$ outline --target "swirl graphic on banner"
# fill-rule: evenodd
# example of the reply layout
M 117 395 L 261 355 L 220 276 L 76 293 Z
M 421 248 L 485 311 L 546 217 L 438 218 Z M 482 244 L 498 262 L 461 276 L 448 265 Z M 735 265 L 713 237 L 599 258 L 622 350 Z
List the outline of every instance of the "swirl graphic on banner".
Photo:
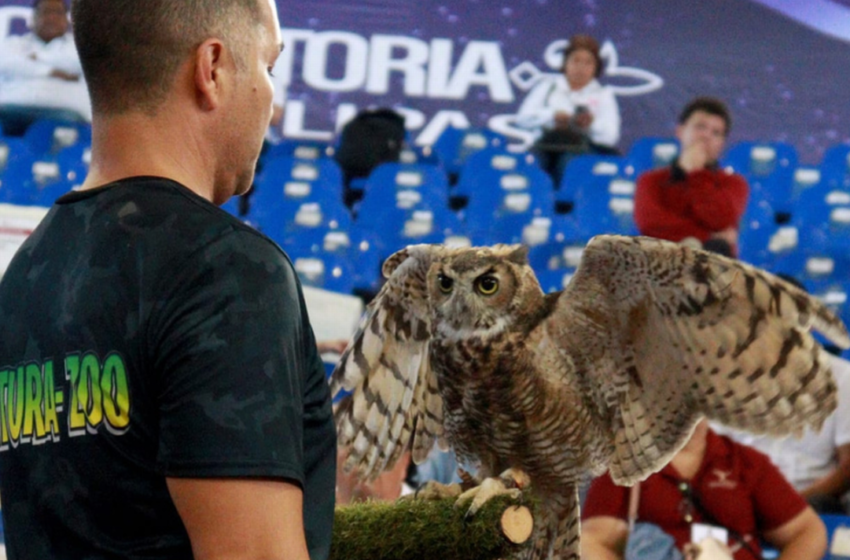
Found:
M 634 67 L 620 66 L 618 53 L 614 44 L 610 40 L 604 42 L 600 50 L 600 55 L 604 62 L 604 74 L 606 78 L 624 78 L 634 80 L 638 83 L 628 85 L 616 84 L 608 84 L 615 94 L 619 96 L 633 96 L 646 94 L 660 89 L 665 81 L 658 75 L 650 71 Z M 541 72 L 533 63 L 526 61 L 518 65 L 510 71 L 509 76 L 514 85 L 521 90 L 526 91 L 545 80 L 558 79 L 561 75 L 561 68 L 563 61 L 563 53 L 568 45 L 568 40 L 558 40 L 549 45 L 544 54 L 544 60 L 549 67 L 558 73 Z

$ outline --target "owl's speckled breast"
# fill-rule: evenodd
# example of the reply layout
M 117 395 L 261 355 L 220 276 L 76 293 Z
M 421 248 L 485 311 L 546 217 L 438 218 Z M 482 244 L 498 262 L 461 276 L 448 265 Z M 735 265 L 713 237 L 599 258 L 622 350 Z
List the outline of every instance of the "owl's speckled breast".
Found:
M 508 360 L 521 360 L 526 353 L 523 342 L 514 334 L 502 334 L 485 342 L 475 339 L 457 341 L 433 340 L 431 348 L 431 365 L 439 380 L 439 389 L 444 401 L 444 420 L 449 439 L 461 459 L 477 459 L 490 471 L 499 471 L 512 466 L 509 459 L 514 453 L 506 451 L 524 438 L 526 431 L 525 410 L 510 398 L 521 390 L 517 385 L 520 381 L 511 372 L 516 370 L 508 365 Z

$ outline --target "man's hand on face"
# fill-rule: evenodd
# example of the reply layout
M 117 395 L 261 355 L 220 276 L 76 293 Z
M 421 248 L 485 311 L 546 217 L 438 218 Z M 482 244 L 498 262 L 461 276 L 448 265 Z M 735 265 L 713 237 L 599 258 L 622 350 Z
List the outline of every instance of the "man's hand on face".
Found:
M 679 157 L 679 165 L 685 172 L 691 172 L 705 168 L 708 163 L 708 154 L 705 146 L 701 142 L 696 142 L 684 149 Z

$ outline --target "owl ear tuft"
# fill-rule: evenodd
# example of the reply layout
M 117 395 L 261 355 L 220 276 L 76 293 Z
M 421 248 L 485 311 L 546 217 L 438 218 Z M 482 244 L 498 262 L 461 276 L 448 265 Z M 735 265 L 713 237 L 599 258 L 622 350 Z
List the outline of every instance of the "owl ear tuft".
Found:
M 382 268 L 382 273 L 385 278 L 389 278 L 392 274 L 410 255 L 409 248 L 404 248 L 394 253 L 384 261 Z
M 523 265 L 528 264 L 528 247 L 524 245 L 516 245 L 513 249 L 507 256 L 507 260 L 514 263 L 518 265 Z

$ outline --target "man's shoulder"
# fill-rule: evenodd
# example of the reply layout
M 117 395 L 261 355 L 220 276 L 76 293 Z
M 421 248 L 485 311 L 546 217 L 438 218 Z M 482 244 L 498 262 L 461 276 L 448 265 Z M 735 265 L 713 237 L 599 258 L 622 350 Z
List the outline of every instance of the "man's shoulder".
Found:
M 665 166 L 641 172 L 638 177 L 638 182 L 647 182 L 652 183 L 669 180 L 672 170 L 670 166 Z
M 132 177 L 90 190 L 71 193 L 59 199 L 58 206 L 81 215 L 90 214 L 104 224 L 113 223 L 111 231 L 133 237 L 135 241 L 146 242 L 157 245 L 157 251 L 164 253 L 190 253 L 213 243 L 226 243 L 248 245 L 255 250 L 266 250 L 268 254 L 282 256 L 283 252 L 266 236 L 180 184 L 170 180 L 156 177 Z

